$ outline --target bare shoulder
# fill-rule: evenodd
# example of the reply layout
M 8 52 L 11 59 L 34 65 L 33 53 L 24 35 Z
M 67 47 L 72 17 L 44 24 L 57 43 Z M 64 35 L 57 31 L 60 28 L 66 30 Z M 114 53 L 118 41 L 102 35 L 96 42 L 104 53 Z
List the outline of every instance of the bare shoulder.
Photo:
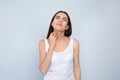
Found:
M 46 55 L 45 54 L 45 39 L 43 39 L 39 41 L 39 47 L 40 55 Z M 42 57 L 43 56 L 41 56 L 41 57 Z
M 79 46 L 79 41 L 77 39 L 73 39 L 73 42 L 74 46 Z
M 42 38 L 39 42 L 39 46 L 44 46 L 45 42 L 44 38 L 43 40 Z
M 76 39 L 73 39 L 73 43 L 74 51 L 75 58 L 77 56 L 78 58 L 80 48 L 79 43 L 80 42 Z

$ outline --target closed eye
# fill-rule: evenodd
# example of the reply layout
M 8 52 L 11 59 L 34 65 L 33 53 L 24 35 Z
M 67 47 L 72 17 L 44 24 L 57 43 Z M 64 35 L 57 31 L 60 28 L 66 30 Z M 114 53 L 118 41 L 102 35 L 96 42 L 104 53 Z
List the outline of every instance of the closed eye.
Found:
M 59 19 L 60 17 L 61 16 L 56 16 L 56 19 Z
M 67 18 L 63 18 L 63 21 L 67 21 L 68 19 Z
M 67 21 L 69 20 L 65 17 L 63 17 L 62 19 L 63 21 Z M 57 16 L 54 18 L 59 19 L 60 19 L 60 16 Z

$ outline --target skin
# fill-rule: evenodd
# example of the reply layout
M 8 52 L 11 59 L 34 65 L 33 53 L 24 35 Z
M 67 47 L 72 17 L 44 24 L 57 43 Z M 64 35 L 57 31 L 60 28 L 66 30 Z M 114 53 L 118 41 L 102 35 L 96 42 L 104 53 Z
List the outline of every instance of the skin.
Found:
M 58 13 L 55 17 L 52 23 L 53 29 L 54 27 L 54 32 L 51 33 L 48 39 L 49 47 L 47 53 L 45 50 L 45 41 L 43 40 L 40 41 L 39 45 L 40 57 L 40 61 L 39 68 L 42 74 L 46 74 L 50 66 L 53 53 L 53 51 L 59 52 L 64 51 L 67 47 L 69 43 L 70 39 L 69 37 L 64 36 L 65 29 L 66 30 L 70 27 L 66 24 L 68 23 L 68 19 L 66 14 L 62 13 Z M 80 77 L 81 77 L 80 74 L 80 68 L 79 64 L 80 66 L 79 62 L 80 64 L 79 59 L 79 44 L 78 40 L 75 40 L 75 38 L 73 43 L 74 55 L 74 71 L 75 79 L 77 80 L 81 80 Z

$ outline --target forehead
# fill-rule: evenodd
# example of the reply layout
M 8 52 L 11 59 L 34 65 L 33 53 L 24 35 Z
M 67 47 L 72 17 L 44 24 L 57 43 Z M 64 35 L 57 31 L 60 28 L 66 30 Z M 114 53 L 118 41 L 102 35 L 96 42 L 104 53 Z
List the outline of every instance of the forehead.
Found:
M 57 13 L 56 16 L 60 16 L 63 17 L 68 18 L 66 14 L 61 12 L 59 13 Z

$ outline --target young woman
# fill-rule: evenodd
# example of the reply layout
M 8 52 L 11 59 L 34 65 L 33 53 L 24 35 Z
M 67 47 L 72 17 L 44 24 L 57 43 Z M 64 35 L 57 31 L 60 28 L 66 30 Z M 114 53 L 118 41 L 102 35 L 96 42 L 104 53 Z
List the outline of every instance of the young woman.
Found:
M 63 11 L 58 11 L 53 17 L 50 24 L 48 34 L 46 39 L 40 40 L 39 46 L 40 56 L 40 61 L 39 68 L 41 72 L 44 76 L 44 79 L 42 80 L 81 80 L 80 68 L 79 53 L 79 44 L 78 40 L 71 38 L 70 37 L 70 36 L 72 32 L 72 27 L 70 18 L 67 12 Z

